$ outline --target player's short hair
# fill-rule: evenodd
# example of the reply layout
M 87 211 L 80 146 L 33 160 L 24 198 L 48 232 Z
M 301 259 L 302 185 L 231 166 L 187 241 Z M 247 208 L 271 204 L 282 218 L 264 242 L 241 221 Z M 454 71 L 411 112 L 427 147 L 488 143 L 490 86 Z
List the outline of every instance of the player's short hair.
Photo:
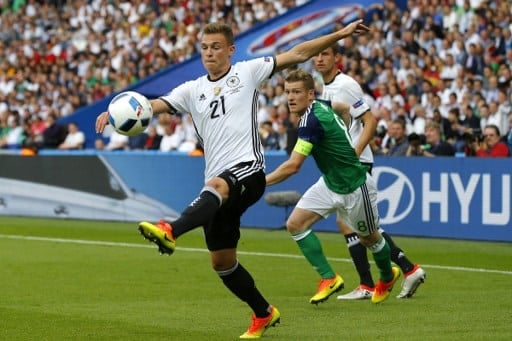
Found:
M 308 72 L 302 69 L 297 69 L 287 74 L 289 75 L 285 78 L 285 82 L 302 82 L 305 86 L 306 90 L 313 90 L 315 89 L 315 85 L 314 80 L 311 74 Z
M 338 42 L 336 42 L 334 43 L 326 49 L 331 49 L 334 55 L 338 54 L 339 52 L 340 54 L 340 46 Z
M 233 45 L 234 43 L 234 38 L 233 31 L 230 25 L 224 24 L 225 23 L 214 22 L 216 23 L 211 23 L 206 25 L 203 30 L 203 35 L 210 34 L 215 34 L 219 33 L 223 35 L 226 39 L 228 45 Z

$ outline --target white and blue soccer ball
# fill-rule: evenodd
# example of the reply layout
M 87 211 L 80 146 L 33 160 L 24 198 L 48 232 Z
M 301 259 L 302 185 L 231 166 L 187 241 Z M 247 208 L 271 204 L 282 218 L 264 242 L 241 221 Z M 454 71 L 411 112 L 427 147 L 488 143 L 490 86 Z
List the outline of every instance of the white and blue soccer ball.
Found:
M 128 136 L 136 136 L 143 132 L 151 122 L 153 111 L 149 100 L 143 95 L 134 91 L 125 91 L 115 96 L 110 102 L 108 108 L 109 118 L 109 122 L 118 133 Z

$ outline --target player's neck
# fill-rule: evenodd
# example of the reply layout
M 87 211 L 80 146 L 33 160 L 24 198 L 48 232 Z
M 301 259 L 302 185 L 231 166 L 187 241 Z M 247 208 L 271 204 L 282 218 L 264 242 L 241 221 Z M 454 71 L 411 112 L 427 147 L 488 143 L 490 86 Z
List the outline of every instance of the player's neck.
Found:
M 340 72 L 340 71 L 334 68 L 329 72 L 327 74 L 323 75 L 323 78 L 324 84 L 330 84 Z
M 216 71 L 210 71 L 208 74 L 208 79 L 211 81 L 216 81 L 222 78 L 230 71 L 231 65 L 232 64 L 228 64 L 228 65 L 220 70 Z

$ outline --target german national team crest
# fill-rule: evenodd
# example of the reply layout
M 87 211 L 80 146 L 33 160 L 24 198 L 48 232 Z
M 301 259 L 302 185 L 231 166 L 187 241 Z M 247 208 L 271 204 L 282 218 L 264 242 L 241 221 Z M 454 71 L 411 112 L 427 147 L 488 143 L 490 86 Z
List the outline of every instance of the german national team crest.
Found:
M 232 76 L 228 78 L 226 82 L 228 86 L 228 87 L 233 88 L 239 85 L 240 81 L 240 79 L 236 76 Z

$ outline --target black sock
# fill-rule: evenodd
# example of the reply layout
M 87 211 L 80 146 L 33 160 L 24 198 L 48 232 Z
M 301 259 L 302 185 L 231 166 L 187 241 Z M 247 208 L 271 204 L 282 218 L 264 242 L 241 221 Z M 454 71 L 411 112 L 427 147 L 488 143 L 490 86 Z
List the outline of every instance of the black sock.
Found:
M 412 270 L 414 266 L 414 264 L 410 262 L 403 251 L 395 244 L 391 238 L 386 232 L 382 231 L 381 230 L 381 234 L 385 239 L 390 246 L 391 254 L 391 260 L 400 267 L 402 271 L 404 274 Z
M 367 255 L 367 251 L 366 247 L 361 244 L 357 233 L 350 233 L 352 234 L 345 235 L 345 237 L 350 255 L 358 273 L 360 278 L 360 283 L 369 287 L 374 287 L 374 282 L 370 270 L 370 266 Z
M 211 221 L 220 207 L 221 206 L 220 197 L 213 189 L 208 189 L 202 191 L 198 197 L 185 209 L 177 220 L 171 223 L 173 230 L 173 236 L 175 238 L 197 227 L 202 226 Z
M 239 262 L 231 269 L 217 273 L 218 274 L 227 288 L 241 300 L 247 303 L 253 311 L 256 317 L 267 317 L 270 312 L 270 305 L 256 288 L 254 280 L 250 274 Z

